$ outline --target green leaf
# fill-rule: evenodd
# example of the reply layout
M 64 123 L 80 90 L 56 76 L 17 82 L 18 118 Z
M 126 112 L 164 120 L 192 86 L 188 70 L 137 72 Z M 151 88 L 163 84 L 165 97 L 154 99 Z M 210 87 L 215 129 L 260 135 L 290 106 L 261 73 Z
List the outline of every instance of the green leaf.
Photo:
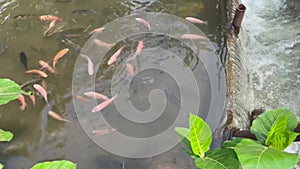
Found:
M 190 114 L 190 139 L 192 150 L 194 154 L 199 156 L 202 158 L 204 157 L 204 153 L 208 151 L 210 147 L 210 145 L 212 141 L 212 134 L 209 126 L 199 117 L 191 113 Z
M 286 130 L 291 131 L 292 131 L 297 127 L 298 123 L 297 119 L 293 112 L 285 108 L 277 108 L 279 109 L 271 110 L 262 114 L 256 119 L 254 120 L 252 125 L 250 129 L 252 133 L 256 136 L 257 140 L 263 143 L 266 141 L 268 134 L 270 131 L 272 126 L 273 126 L 277 119 L 283 115 L 287 116 L 286 117 Z
M 233 148 L 244 138 L 235 137 L 231 140 L 227 140 L 223 143 L 222 148 Z
M 3 169 L 4 167 L 4 165 L 0 163 L 0 169 Z
M 13 133 L 12 133 L 9 131 L 5 131 L 1 129 L 0 130 L 0 142 L 8 142 L 12 140 L 13 138 Z
M 240 167 L 240 165 L 236 155 L 233 149 L 223 148 L 219 148 L 217 149 L 212 150 L 214 151 L 209 151 L 205 157 L 203 158 L 197 158 L 195 161 L 196 168 L 197 167 L 203 169 L 239 169 Z
M 280 150 L 275 149 L 271 147 L 267 147 L 257 143 L 254 141 L 250 139 L 243 139 L 240 143 L 239 142 L 235 148 L 234 146 L 234 151 L 235 151 L 241 164 L 243 169 L 289 169 L 293 167 L 297 164 L 298 160 L 298 155 L 296 154 L 290 154 Z
M 0 105 L 2 105 L 8 103 L 9 101 L 17 99 L 19 94 L 31 95 L 31 92 L 26 92 L 22 90 L 20 86 L 13 81 L 9 79 L 0 79 Z
M 189 156 L 191 152 L 192 154 L 192 150 L 189 137 L 190 137 L 189 130 L 190 129 L 179 127 L 175 127 L 175 131 L 176 133 L 179 137 L 184 145 L 188 148 L 186 154 L 188 151 Z
M 286 117 L 287 116 L 283 115 L 279 117 L 271 128 L 266 140 L 266 145 L 270 146 L 276 149 L 283 150 L 289 146 L 296 138 L 299 134 L 291 131 L 286 131 L 287 122 Z
M 194 154 L 193 153 L 191 150 L 186 149 L 182 149 L 183 152 L 189 155 L 190 155 L 191 158 L 197 158 L 200 156 L 197 156 Z
M 289 131 L 284 131 L 282 132 L 278 132 L 273 134 L 272 136 L 268 137 L 267 141 L 269 141 L 266 144 L 274 148 L 279 150 L 283 150 L 289 146 L 296 138 L 296 137 L 300 134 L 295 132 Z
M 76 164 L 75 164 L 72 162 L 65 160 L 60 160 L 56 161 L 46 162 L 39 163 L 33 166 L 31 169 L 76 169 Z

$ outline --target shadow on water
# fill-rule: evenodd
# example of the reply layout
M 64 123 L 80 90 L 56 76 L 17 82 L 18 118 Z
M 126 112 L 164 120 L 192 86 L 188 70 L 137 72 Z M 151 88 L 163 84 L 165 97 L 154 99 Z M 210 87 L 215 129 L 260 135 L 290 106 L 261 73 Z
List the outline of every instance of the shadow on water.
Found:
M 193 16 L 209 21 L 207 26 L 199 26 L 211 40 L 214 47 L 218 50 L 223 45 L 223 25 L 225 14 L 225 7 L 216 1 L 189 1 L 185 2 L 178 0 L 152 1 L 123 1 L 113 0 L 109 1 L 99 0 L 84 2 L 73 0 L 35 1 L 7 0 L 0 2 L 0 78 L 10 78 L 21 84 L 36 78 L 34 75 L 24 74 L 24 68 L 20 63 L 19 52 L 24 51 L 28 58 L 28 69 L 38 68 L 38 60 L 50 61 L 59 50 L 65 48 L 71 48 L 70 52 L 60 60 L 57 66 L 57 74 L 49 76 L 45 81 L 47 85 L 47 91 L 49 95 L 50 107 L 47 106 L 41 97 L 37 97 L 37 103 L 34 107 L 26 97 L 27 105 L 25 111 L 19 111 L 19 101 L 13 101 L 6 105 L 0 107 L 0 128 L 12 131 L 16 137 L 9 143 L 1 143 L 0 160 L 8 168 L 30 168 L 34 163 L 45 160 L 68 159 L 77 163 L 79 168 L 87 168 L 91 169 L 106 168 L 154 169 L 159 168 L 193 168 L 194 165 L 190 158 L 181 151 L 182 145 L 177 146 L 164 154 L 146 159 L 128 159 L 114 156 L 100 148 L 90 140 L 82 129 L 77 119 L 72 100 L 72 78 L 75 62 L 81 48 L 89 37 L 88 32 L 120 17 L 141 12 L 163 12 L 173 14 L 180 17 Z M 133 81 L 130 90 L 136 109 L 145 110 L 149 107 L 148 95 L 152 89 L 162 88 L 161 92 L 167 99 L 167 107 L 164 121 L 154 123 L 150 126 L 139 126 L 148 132 L 146 136 L 155 135 L 156 133 L 171 125 L 169 121 L 175 116 L 181 101 L 177 86 L 173 86 L 172 77 L 165 73 L 161 74 L 156 70 L 142 71 Z M 173 40 L 161 36 L 155 36 L 153 40 L 144 43 L 156 45 L 159 41 L 161 47 L 181 55 L 185 55 L 189 57 L 183 58 L 184 62 L 197 72 L 200 80 L 206 81 L 207 75 L 203 70 L 198 58 L 191 54 L 185 48 L 181 48 L 173 41 L 173 46 L 167 43 Z M 63 21 L 58 23 L 52 33 L 42 36 L 47 28 L 49 23 L 40 21 L 38 17 L 45 14 L 52 14 L 62 17 Z M 200 91 L 202 99 L 200 111 L 204 111 L 201 116 L 206 117 L 207 108 L 205 104 L 210 102 L 209 95 L 210 90 L 208 82 Z M 51 109 L 72 122 L 63 124 L 48 117 L 47 112 Z M 112 113 L 105 114 L 115 127 L 121 129 L 123 125 L 131 123 L 115 121 L 116 116 Z M 136 132 L 135 136 L 144 137 L 143 133 Z M 207 69 L 214 69 L 220 67 L 216 64 Z M 130 49 L 131 53 L 135 51 L 135 44 Z M 25 90 L 33 90 L 30 84 Z M 98 71 L 106 70 L 107 67 L 101 67 Z M 96 90 L 105 87 L 100 84 Z M 143 91 L 142 95 L 134 94 Z M 221 97 L 220 105 L 224 104 Z M 163 124 L 162 127 L 156 124 Z M 108 83 L 112 80 L 108 78 Z

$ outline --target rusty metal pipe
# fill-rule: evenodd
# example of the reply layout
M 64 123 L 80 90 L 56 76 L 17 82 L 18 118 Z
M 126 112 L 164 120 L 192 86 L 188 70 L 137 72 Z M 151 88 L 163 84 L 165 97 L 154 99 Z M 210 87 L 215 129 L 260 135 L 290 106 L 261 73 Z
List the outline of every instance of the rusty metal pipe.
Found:
M 243 4 L 239 4 L 236 9 L 235 14 L 233 19 L 232 24 L 234 28 L 235 33 L 238 34 L 239 34 L 240 30 L 240 29 L 242 22 L 246 9 L 246 8 Z

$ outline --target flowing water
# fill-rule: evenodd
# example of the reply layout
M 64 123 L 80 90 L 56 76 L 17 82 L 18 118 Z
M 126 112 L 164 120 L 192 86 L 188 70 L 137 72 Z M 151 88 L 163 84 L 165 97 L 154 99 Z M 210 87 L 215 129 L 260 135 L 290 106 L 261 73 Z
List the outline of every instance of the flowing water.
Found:
M 39 161 L 62 159 L 66 159 L 76 162 L 79 168 L 97 169 L 102 168 L 119 169 L 117 168 L 142 169 L 193 168 L 194 164 L 187 155 L 182 152 L 180 145 L 161 155 L 154 157 L 142 159 L 131 159 L 119 157 L 109 153 L 98 147 L 86 134 L 82 129 L 78 121 L 72 99 L 72 79 L 75 63 L 80 50 L 89 37 L 88 32 L 107 23 L 124 16 L 144 12 L 162 12 L 172 14 L 180 17 L 193 16 L 209 21 L 207 26 L 199 26 L 212 42 L 212 46 L 218 50 L 222 47 L 224 41 L 223 28 L 226 16 L 225 4 L 216 0 L 191 0 L 187 1 L 179 0 L 94 0 L 87 1 L 71 0 L 40 1 L 34 0 L 0 0 L 0 78 L 11 78 L 18 83 L 23 84 L 33 79 L 37 79 L 36 83 L 46 83 L 50 106 L 46 105 L 42 98 L 37 97 L 37 103 L 34 107 L 27 98 L 27 106 L 25 111 L 19 111 L 19 101 L 13 101 L 6 105 L 0 107 L 0 129 L 13 131 L 15 137 L 11 143 L 0 143 L 0 162 L 4 164 L 7 169 L 14 169 L 29 168 Z M 137 78 L 132 80 L 132 84 L 130 91 L 137 109 L 144 111 L 149 108 L 149 104 L 145 98 L 152 89 L 161 88 L 167 99 L 169 107 L 166 108 L 166 119 L 148 126 L 138 126 L 140 130 L 144 129 L 148 133 L 140 132 L 134 126 L 130 129 L 136 131 L 134 137 L 143 137 L 156 134 L 170 125 L 168 120 L 174 120 L 172 113 L 177 111 L 180 104 L 180 93 L 178 93 L 178 86 L 172 86 L 174 79 L 155 70 L 149 70 L 141 73 Z M 204 112 L 201 116 L 206 118 L 210 104 L 216 104 L 220 112 L 214 112 L 216 119 L 221 119 L 225 100 L 224 74 L 219 72 L 220 64 L 214 59 L 208 69 L 212 69 L 213 76 L 220 81 L 213 81 L 218 87 L 218 99 L 216 103 L 210 103 L 211 84 L 207 81 L 207 72 L 201 69 L 202 63 L 197 62 L 194 56 L 184 61 L 190 66 L 194 65 L 203 86 L 199 90 L 202 98 L 200 111 Z M 57 74 L 51 75 L 44 80 L 28 74 L 24 74 L 24 68 L 20 61 L 19 54 L 22 50 L 28 56 L 28 69 L 38 68 L 38 60 L 50 61 L 59 50 L 68 47 L 71 51 L 57 64 Z M 166 46 L 173 52 L 185 55 L 190 52 L 177 41 L 158 35 L 145 43 L 149 45 L 156 45 L 158 41 L 161 46 Z M 38 17 L 45 14 L 53 14 L 63 18 L 62 22 L 57 23 L 55 31 L 43 35 L 49 23 L 40 21 Z M 71 121 L 70 123 L 61 123 L 48 117 L 47 112 L 51 109 Z M 106 116 L 112 120 L 112 124 L 127 135 L 126 131 L 122 131 L 122 125 L 133 125 L 122 120 L 113 121 L 118 116 L 111 113 Z M 172 56 L 164 55 L 159 51 L 144 50 L 150 52 L 167 59 Z M 298 47 L 291 43 L 286 48 L 291 55 L 295 55 L 293 48 Z M 135 46 L 131 46 L 131 52 L 135 52 Z M 34 90 L 29 85 L 25 90 Z M 100 70 L 97 74 L 98 78 L 102 75 Z M 101 90 L 103 86 L 95 84 Z M 289 59 L 281 56 L 282 60 Z M 194 91 L 189 91 L 192 96 Z M 215 121 L 216 125 L 220 121 Z M 102 67 L 101 70 L 107 69 Z
M 289 0 L 281 1 L 277 0 L 265 1 L 257 1 L 243 0 L 243 2 L 247 8 L 247 10 L 243 24 L 244 33 L 242 36 L 241 34 L 243 45 L 246 67 L 248 72 L 249 88 L 250 96 L 253 100 L 251 107 L 254 108 L 264 107 L 268 109 L 280 107 L 286 107 L 292 110 L 298 117 L 300 114 L 299 99 L 300 95 L 299 90 L 300 83 L 299 79 L 300 67 L 300 24 L 299 1 L 295 0 Z

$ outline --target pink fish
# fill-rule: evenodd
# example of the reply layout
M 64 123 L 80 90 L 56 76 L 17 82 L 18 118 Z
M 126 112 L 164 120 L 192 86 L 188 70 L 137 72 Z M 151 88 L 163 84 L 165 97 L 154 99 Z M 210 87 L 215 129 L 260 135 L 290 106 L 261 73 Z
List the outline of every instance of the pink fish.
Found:
M 123 46 L 116 51 L 111 57 L 108 61 L 108 63 L 106 64 L 110 65 L 114 63 L 115 62 L 122 51 L 124 49 L 125 45 Z
M 39 60 L 39 63 L 42 67 L 43 68 L 47 70 L 52 73 L 55 73 L 55 70 L 46 62 L 42 60 Z
M 101 47 L 109 48 L 113 46 L 114 46 L 114 44 L 110 44 L 102 41 L 98 39 L 94 39 L 93 42 L 97 45 Z
M 136 56 L 139 55 L 144 47 L 144 42 L 143 41 L 139 41 L 136 52 L 135 53 Z
M 89 100 L 85 97 L 80 95 L 77 95 L 76 98 L 77 99 L 84 102 L 85 102 Z
M 132 61 L 135 57 L 139 55 L 144 47 L 144 42 L 143 41 L 139 41 L 136 51 L 134 56 L 128 59 L 127 62 L 128 62 Z
M 21 94 L 18 95 L 18 100 L 19 100 L 21 104 L 20 108 L 22 111 L 25 110 L 26 104 L 24 96 Z
M 197 24 L 206 24 L 207 26 L 207 21 L 205 21 L 192 17 L 186 17 L 185 19 L 192 23 Z
M 89 34 L 90 35 L 96 33 L 100 33 L 106 28 L 102 27 L 101 28 L 97 28 L 92 30 Z
M 97 130 L 93 130 L 92 133 L 94 135 L 99 135 L 97 136 L 101 135 L 105 135 L 115 131 L 117 130 L 113 128 L 111 129 L 107 129 Z
M 94 92 L 85 92 L 84 95 L 91 98 L 98 99 L 108 100 L 110 99 L 106 96 L 100 93 Z
M 55 119 L 59 121 L 68 122 L 70 121 L 66 119 L 54 112 L 50 110 L 48 113 L 48 115 Z
M 94 71 L 94 65 L 92 61 L 88 56 L 81 54 L 80 55 L 80 56 L 86 59 L 88 64 L 88 73 L 91 77 L 93 75 Z
M 38 84 L 34 84 L 33 86 L 41 95 L 45 100 L 49 107 L 49 105 L 47 97 L 47 93 L 45 89 L 41 86 Z
M 52 20 L 49 25 L 47 29 L 45 30 L 44 35 L 47 35 L 50 30 L 55 26 L 57 20 Z
M 34 106 L 35 104 L 35 96 L 33 95 L 29 95 L 29 97 L 31 100 L 33 104 Z
M 144 25 L 148 27 L 149 31 L 151 30 L 151 27 L 149 22 L 142 18 L 135 18 L 135 20 Z
M 117 96 L 117 95 L 101 103 L 93 108 L 92 111 L 93 113 L 98 112 L 102 110 L 108 106 Z
M 127 63 L 126 66 L 126 68 L 128 72 L 130 75 L 134 75 L 134 70 L 133 66 L 129 63 Z
M 206 37 L 201 35 L 191 34 L 184 34 L 184 36 L 183 34 L 181 38 L 183 39 L 198 40 L 204 40 L 208 41 L 210 40 Z

